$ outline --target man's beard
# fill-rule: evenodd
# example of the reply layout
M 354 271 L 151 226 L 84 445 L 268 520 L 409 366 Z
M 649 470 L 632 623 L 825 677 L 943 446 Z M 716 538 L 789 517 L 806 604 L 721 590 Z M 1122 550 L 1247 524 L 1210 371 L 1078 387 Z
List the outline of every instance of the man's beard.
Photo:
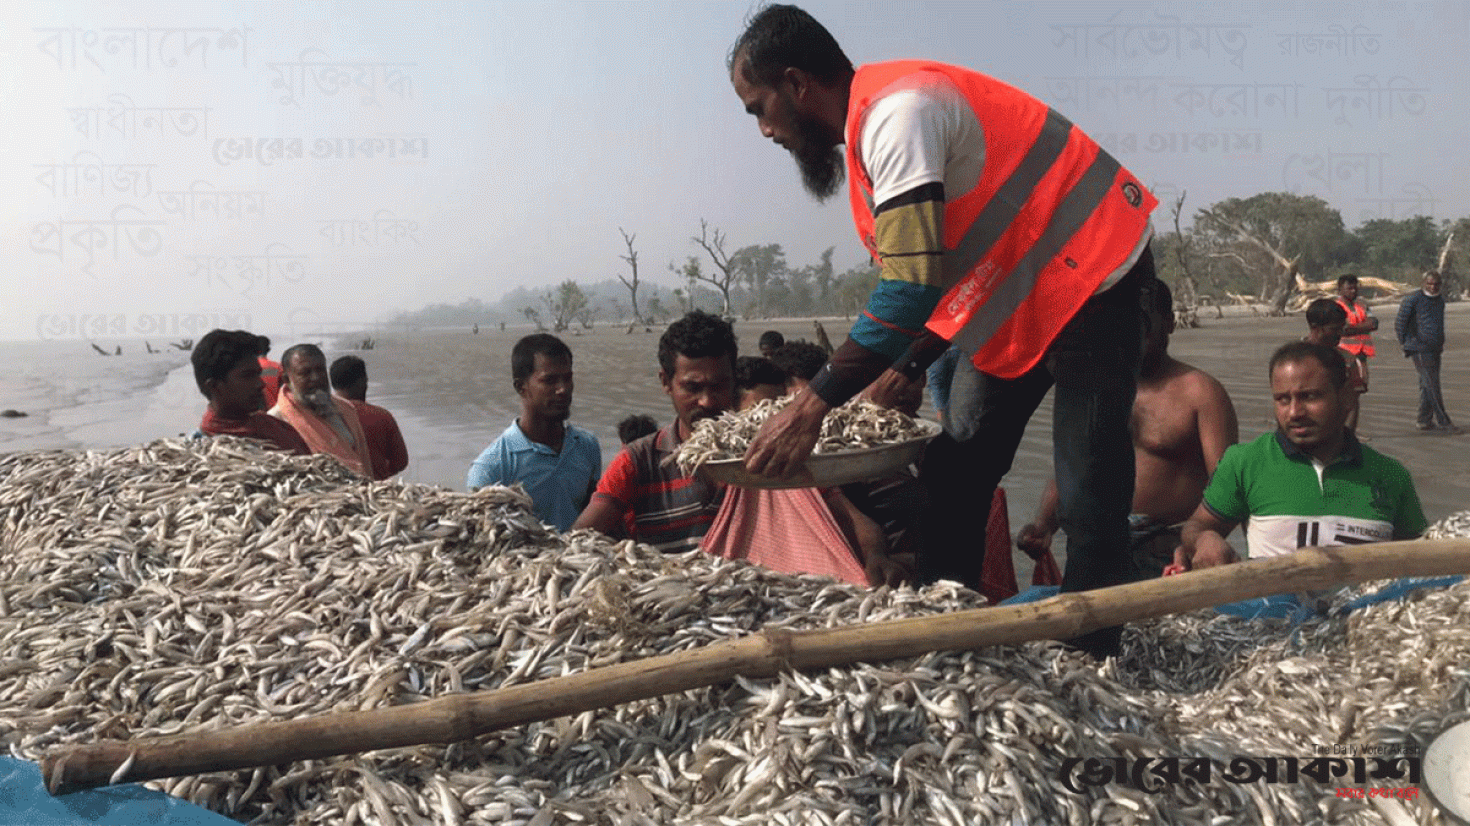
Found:
M 330 393 L 324 389 L 319 389 L 300 397 L 307 408 L 321 417 L 326 418 L 336 414 L 337 412 Z
M 845 157 L 838 144 L 830 143 L 820 123 L 815 118 L 800 118 L 797 123 L 798 147 L 790 150 L 800 170 L 805 188 L 819 202 L 824 202 L 837 192 L 844 180 L 845 174 Z

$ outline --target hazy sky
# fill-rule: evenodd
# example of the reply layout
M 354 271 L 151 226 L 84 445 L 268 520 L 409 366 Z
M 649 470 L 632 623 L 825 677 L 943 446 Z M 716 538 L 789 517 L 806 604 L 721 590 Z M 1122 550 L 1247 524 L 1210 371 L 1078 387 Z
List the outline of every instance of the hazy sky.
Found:
M 290 325 L 368 321 L 435 301 L 496 300 L 513 286 L 599 281 L 626 271 L 620 226 L 635 234 L 642 277 L 675 287 L 668 265 L 698 251 L 689 241 L 703 217 L 728 235 L 728 247 L 781 242 L 792 265 L 811 263 L 830 245 L 839 271 L 863 260 L 843 195 L 822 206 L 806 197 L 789 156 L 761 137 L 730 89 L 723 59 L 751 6 L 748 2 L 180 3 L 10 2 L 0 7 L 0 97 L 9 122 L 0 137 L 4 206 L 0 213 L 0 338 L 196 335 L 219 323 L 282 332 Z M 1167 200 L 1187 189 L 1189 211 L 1223 198 L 1281 189 L 1324 197 L 1354 226 L 1366 218 L 1469 215 L 1470 3 L 833 3 L 805 6 L 829 27 L 855 63 L 919 57 L 963 64 L 1016 84 L 1047 101 L 1099 140 Z

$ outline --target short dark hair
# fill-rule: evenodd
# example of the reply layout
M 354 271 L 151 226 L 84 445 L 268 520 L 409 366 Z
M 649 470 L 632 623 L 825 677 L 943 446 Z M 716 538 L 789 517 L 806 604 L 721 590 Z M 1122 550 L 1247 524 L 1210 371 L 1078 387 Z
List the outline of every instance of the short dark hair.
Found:
M 1268 366 L 1268 379 L 1273 375 L 1278 364 L 1286 362 L 1297 363 L 1309 358 L 1317 360 L 1328 372 L 1330 381 L 1335 389 L 1340 390 L 1347 385 L 1347 370 L 1346 363 L 1339 349 L 1307 341 L 1294 341 L 1283 345 L 1271 356 Z
M 334 390 L 339 390 L 345 387 L 351 387 L 367 379 L 365 363 L 362 358 L 349 354 L 340 357 L 333 361 L 329 369 L 329 379 Z
M 299 355 L 304 354 L 315 359 L 320 359 L 324 364 L 326 360 L 324 353 L 317 345 L 310 343 L 300 343 L 287 348 L 282 355 L 281 361 L 282 369 L 289 371 L 292 360 Z
M 619 422 L 617 428 L 621 443 L 626 444 L 649 434 L 656 432 L 658 428 L 657 421 L 647 414 L 634 414 L 626 417 Z
M 758 340 L 758 347 L 763 348 L 769 346 L 773 348 L 778 348 L 784 344 L 785 340 L 783 334 L 778 331 L 773 330 L 769 330 L 762 333 Z
M 1318 328 L 1337 323 L 1346 323 L 1347 318 L 1345 310 L 1336 300 L 1328 298 L 1320 298 L 1311 302 L 1306 309 L 1305 316 L 1309 327 Z
M 267 355 L 271 348 L 271 341 L 266 335 L 256 335 L 256 338 L 259 349 L 258 354 L 263 357 Z
M 1161 279 L 1156 279 L 1149 285 L 1152 301 L 1152 310 L 1164 316 L 1171 316 L 1174 311 L 1174 303 L 1171 289 L 1166 282 Z
M 688 359 L 728 356 L 733 371 L 737 355 L 737 340 L 731 324 L 720 317 L 695 309 L 671 324 L 661 336 L 658 347 L 658 362 L 667 377 L 673 377 L 675 370 L 675 358 L 681 355 Z
M 201 393 L 209 396 L 205 383 L 207 379 L 225 380 L 229 372 L 244 359 L 258 357 L 257 336 L 249 331 L 214 329 L 205 334 L 193 347 L 190 356 L 196 383 Z
M 799 68 L 828 84 L 847 79 L 853 72 L 852 64 L 830 32 L 805 11 L 793 5 L 769 5 L 760 9 L 750 18 L 744 31 L 733 45 L 727 58 L 727 71 L 733 72 L 736 62 L 743 57 L 745 81 L 774 88 L 787 68 Z
M 568 362 L 572 362 L 572 353 L 569 347 L 557 337 L 548 333 L 533 333 L 522 338 L 514 345 L 511 356 L 511 365 L 513 381 L 517 387 L 535 372 L 535 356 L 539 354 L 549 358 L 565 358 Z
M 785 344 L 772 353 L 770 360 L 788 376 L 811 381 L 821 369 L 828 359 L 828 353 L 820 346 L 805 340 L 797 340 Z
M 753 356 L 742 356 L 737 359 L 735 366 L 735 381 L 737 389 L 748 390 L 760 384 L 785 385 L 787 380 L 786 373 L 768 358 Z
M 1348 283 L 1355 285 L 1359 284 L 1359 279 L 1357 275 L 1349 273 L 1338 276 L 1336 284 L 1339 288 Z

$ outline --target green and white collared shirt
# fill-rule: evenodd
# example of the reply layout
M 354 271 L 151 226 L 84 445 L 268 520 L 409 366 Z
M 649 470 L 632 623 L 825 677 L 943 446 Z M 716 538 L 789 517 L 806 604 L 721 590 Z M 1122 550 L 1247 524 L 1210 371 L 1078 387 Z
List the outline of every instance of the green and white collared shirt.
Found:
M 1323 463 L 1298 450 L 1279 430 L 1227 448 L 1203 496 L 1204 505 L 1220 519 L 1246 523 L 1246 537 L 1252 557 L 1269 557 L 1289 553 L 1302 547 L 1347 545 L 1415 538 L 1428 527 L 1409 472 L 1397 461 L 1359 443 L 1349 432 L 1341 455 L 1333 463 Z

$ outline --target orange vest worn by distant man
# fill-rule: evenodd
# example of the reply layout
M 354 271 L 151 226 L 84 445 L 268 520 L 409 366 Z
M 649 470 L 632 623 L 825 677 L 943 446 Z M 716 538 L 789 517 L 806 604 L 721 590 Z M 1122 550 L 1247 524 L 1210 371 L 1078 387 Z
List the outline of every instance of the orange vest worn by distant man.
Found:
M 266 402 L 266 408 L 270 409 L 276 405 L 282 380 L 282 367 L 280 363 L 272 360 L 265 356 L 258 356 L 258 362 L 262 371 L 261 375 L 264 387 L 264 394 Z
M 1376 355 L 1371 333 L 1366 333 L 1355 335 L 1342 335 L 1338 346 L 1356 356 L 1362 356 L 1371 358 Z M 1345 323 L 1349 326 L 1358 326 L 1365 325 L 1369 316 L 1367 306 L 1355 300 L 1351 305 L 1339 297 L 1335 299 L 1337 304 L 1345 311 L 1347 318 Z
M 983 170 L 970 192 L 945 192 L 943 271 L 947 291 L 927 321 L 928 330 L 972 353 L 976 369 L 1001 378 L 1016 378 L 1037 364 L 1060 332 L 1099 287 L 1114 282 L 1136 262 L 1157 199 L 1142 183 L 1063 116 L 1024 92 L 969 69 L 928 61 L 900 61 L 859 66 L 851 86 L 846 132 L 851 205 L 859 235 L 876 260 L 872 186 L 856 153 L 864 114 L 876 99 L 939 74 L 956 84 L 984 130 L 986 151 Z

